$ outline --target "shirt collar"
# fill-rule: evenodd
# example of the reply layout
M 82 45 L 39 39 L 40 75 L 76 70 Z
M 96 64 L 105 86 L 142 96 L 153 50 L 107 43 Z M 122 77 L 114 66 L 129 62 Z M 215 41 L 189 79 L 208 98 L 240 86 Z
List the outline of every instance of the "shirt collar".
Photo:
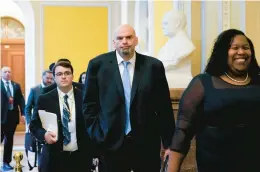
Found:
M 2 78 L 3 83 L 6 84 L 6 82 L 10 82 L 8 83 L 11 84 L 11 81 L 10 80 L 6 80 Z
M 116 54 L 118 65 L 122 63 L 124 60 L 116 50 Z M 133 57 L 129 60 L 128 60 L 134 67 L 135 65 L 136 57 L 136 53 L 134 53 Z
M 41 83 L 41 86 L 42 88 L 47 87 L 43 84 L 43 80 Z
M 62 92 L 57 86 L 57 88 L 59 96 L 63 98 L 65 95 L 66 94 L 67 94 L 69 98 L 73 95 L 73 88 L 72 86 L 71 90 L 67 93 Z

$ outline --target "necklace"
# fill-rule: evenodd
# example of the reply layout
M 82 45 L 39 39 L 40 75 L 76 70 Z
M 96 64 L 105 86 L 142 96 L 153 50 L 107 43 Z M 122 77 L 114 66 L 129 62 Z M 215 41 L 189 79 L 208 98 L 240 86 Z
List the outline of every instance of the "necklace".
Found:
M 225 72 L 225 75 L 230 79 L 235 82 L 239 83 L 243 83 L 247 81 L 248 79 L 248 72 L 245 79 L 246 80 L 240 81 L 235 79 L 230 76 Z

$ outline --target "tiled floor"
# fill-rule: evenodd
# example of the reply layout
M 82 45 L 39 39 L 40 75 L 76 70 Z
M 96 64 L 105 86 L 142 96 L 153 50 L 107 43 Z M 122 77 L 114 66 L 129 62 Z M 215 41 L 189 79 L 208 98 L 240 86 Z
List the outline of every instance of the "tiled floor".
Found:
M 27 160 L 27 158 L 24 149 L 24 134 L 23 132 L 19 132 L 15 134 L 14 140 L 13 155 L 16 152 L 22 152 L 23 156 L 21 163 L 24 167 L 22 168 L 23 172 L 38 172 L 38 170 L 36 166 L 32 171 L 29 171 Z M 3 150 L 3 146 L 1 143 L 0 150 L 0 160 L 1 158 L 0 164 L 2 167 Z M 29 153 L 29 159 L 32 165 L 34 162 L 34 153 Z M 14 160 L 9 164 L 12 166 L 16 165 L 15 164 L 15 160 Z M 12 170 L 10 170 L 10 172 L 14 171 Z

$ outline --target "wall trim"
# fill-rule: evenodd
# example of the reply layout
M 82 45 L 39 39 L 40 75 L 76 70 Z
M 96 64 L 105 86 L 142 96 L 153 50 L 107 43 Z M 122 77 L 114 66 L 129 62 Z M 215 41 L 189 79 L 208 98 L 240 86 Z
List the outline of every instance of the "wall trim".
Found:
M 241 0 L 243 1 L 240 1 L 240 10 L 241 14 L 240 19 L 241 23 L 240 28 L 245 34 L 246 30 L 246 4 L 245 0 Z
M 223 2 L 222 1 L 218 1 L 218 33 L 221 33 L 223 30 Z
M 192 19 L 191 15 L 192 11 L 191 13 L 192 9 L 192 6 L 191 1 L 186 1 L 187 5 L 188 10 L 187 8 L 186 13 L 187 27 L 188 25 L 187 30 L 188 35 L 191 39 L 192 31 Z
M 136 0 L 135 3 L 135 11 L 134 9 L 135 13 L 134 26 L 136 33 L 136 35 L 139 35 L 140 29 L 139 28 L 140 16 L 139 18 L 140 4 L 140 0 Z
M 24 16 L 24 20 L 25 36 L 25 99 L 27 102 L 27 98 L 29 94 L 31 87 L 35 86 L 36 84 L 36 71 L 35 58 L 36 60 L 35 53 L 35 21 L 34 12 L 31 5 L 30 1 L 20 1 L 16 0 L 18 1 L 14 1 L 20 8 Z
M 206 3 L 205 1 L 201 1 L 201 73 L 203 73 L 205 69 L 206 65 L 206 31 L 205 16 L 205 3 Z
M 135 10 L 134 15 L 135 15 L 134 18 L 134 26 L 137 37 L 140 37 L 140 22 L 139 24 L 140 20 L 139 14 L 140 10 L 140 0 L 136 0 L 135 3 L 135 7 L 134 12 Z M 139 51 L 139 47 L 137 44 L 136 49 L 138 51 Z
M 178 10 L 179 8 L 179 0 L 173 0 L 173 9 Z
M 121 24 L 123 25 L 124 24 L 128 24 L 128 4 L 127 0 L 121 0 Z
M 148 1 L 148 26 L 149 30 L 148 41 L 148 55 L 153 56 L 155 56 L 154 51 L 154 6 L 153 1 Z
M 223 17 L 222 15 L 223 19 L 223 30 L 226 30 L 230 28 L 230 1 L 223 1 L 223 9 L 222 13 Z

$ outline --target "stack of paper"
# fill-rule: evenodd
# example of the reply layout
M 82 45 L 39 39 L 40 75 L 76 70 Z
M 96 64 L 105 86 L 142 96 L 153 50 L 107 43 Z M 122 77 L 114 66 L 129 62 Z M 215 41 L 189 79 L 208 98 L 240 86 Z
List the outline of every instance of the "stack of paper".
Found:
M 56 135 L 56 141 L 58 137 L 58 131 L 57 116 L 56 114 L 49 112 L 44 111 L 46 110 L 40 110 L 38 111 L 39 115 L 42 125 L 43 128 L 47 131 L 51 131 L 55 133 Z

